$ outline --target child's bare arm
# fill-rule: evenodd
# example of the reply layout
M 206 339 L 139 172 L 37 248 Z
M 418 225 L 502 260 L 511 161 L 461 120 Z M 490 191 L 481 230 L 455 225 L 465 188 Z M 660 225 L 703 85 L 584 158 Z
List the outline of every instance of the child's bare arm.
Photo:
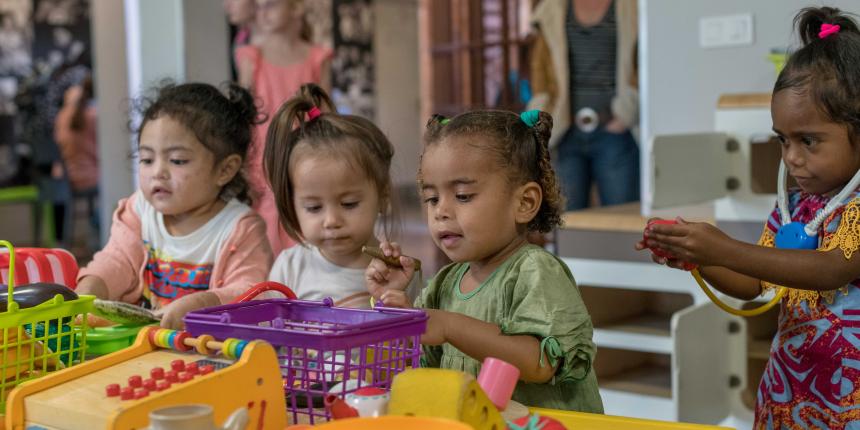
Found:
M 539 358 L 547 354 L 541 354 L 539 339 L 528 335 L 503 335 L 499 326 L 457 313 L 431 309 L 426 309 L 429 318 L 427 331 L 422 338 L 422 343 L 426 345 L 434 345 L 449 343 L 472 358 L 481 361 L 488 357 L 498 358 L 514 365 L 521 371 L 520 379 L 527 382 L 544 383 L 550 380 L 556 372 L 556 368 L 548 363 L 547 358 L 541 366 Z
M 704 267 L 705 272 L 716 288 L 733 290 L 732 282 L 739 282 L 743 285 L 752 285 L 747 278 L 764 281 L 792 288 L 810 290 L 831 290 L 844 286 L 860 274 L 860 260 L 856 254 L 847 260 L 840 249 L 829 251 L 779 249 L 755 245 L 732 239 L 710 224 L 682 222 L 676 225 L 657 225 L 650 227 L 648 244 L 653 244 L 675 255 L 680 260 L 688 261 Z M 711 266 L 721 267 L 744 277 L 732 276 L 724 270 L 714 270 Z M 744 293 L 749 289 L 743 288 Z

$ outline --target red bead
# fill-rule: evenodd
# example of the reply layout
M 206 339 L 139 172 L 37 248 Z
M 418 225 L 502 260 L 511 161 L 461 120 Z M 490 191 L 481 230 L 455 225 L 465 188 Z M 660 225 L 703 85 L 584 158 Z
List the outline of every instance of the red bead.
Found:
M 184 373 L 180 373 L 178 377 L 179 378 L 179 382 L 185 382 L 190 381 L 193 377 L 193 375 L 192 374 L 183 372 Z
M 135 400 L 143 398 L 148 396 L 149 395 L 149 391 L 145 389 L 141 388 L 137 390 L 136 390 L 133 397 Z
M 198 364 L 195 362 L 191 362 L 186 365 L 186 372 L 187 372 L 193 375 L 199 373 L 199 371 Z
M 142 383 L 142 377 L 138 375 L 133 375 L 128 378 L 128 382 L 130 387 L 136 388 L 141 387 Z
M 178 360 L 173 360 L 170 364 L 172 369 L 178 372 L 183 371 L 185 368 L 185 362 L 180 359 L 176 359 Z
M 214 366 L 210 364 L 211 365 L 204 365 L 199 368 L 199 372 L 201 375 L 205 375 L 213 372 L 214 370 Z
M 153 380 L 159 380 L 164 378 L 165 372 L 163 368 L 161 367 L 156 367 L 152 369 L 151 368 L 150 374 Z
M 121 389 L 120 396 L 121 400 L 129 400 L 133 398 L 134 394 L 134 389 L 131 387 L 124 387 Z
M 112 397 L 119 396 L 120 394 L 120 388 L 119 384 L 110 384 L 106 386 L 106 393 L 107 397 Z
M 159 391 L 163 391 L 171 387 L 171 383 L 165 380 L 164 380 L 157 382 L 156 390 Z
M 155 390 L 156 386 L 156 381 L 153 379 L 147 379 L 143 381 L 143 387 L 150 391 L 151 391 Z
M 178 382 L 178 374 L 175 370 L 171 370 L 166 372 L 166 374 L 165 379 L 169 382 L 173 383 Z

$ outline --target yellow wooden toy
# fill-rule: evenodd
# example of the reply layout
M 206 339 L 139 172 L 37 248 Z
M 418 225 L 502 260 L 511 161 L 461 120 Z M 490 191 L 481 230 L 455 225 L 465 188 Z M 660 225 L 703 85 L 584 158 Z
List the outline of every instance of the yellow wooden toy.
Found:
M 389 406 L 389 415 L 404 415 L 425 416 L 450 419 L 467 424 L 478 430 L 506 429 L 506 424 L 501 415 L 472 376 L 458 371 L 442 369 L 412 369 L 397 375 L 393 381 Z
M 283 385 L 276 354 L 271 345 L 261 341 L 250 342 L 234 339 L 217 342 L 205 334 L 195 339 L 187 333 L 151 327 L 141 331 L 133 345 L 125 349 L 20 385 L 9 394 L 5 419 L 5 430 L 23 430 L 34 425 L 49 429 L 115 429 L 126 430 L 146 428 L 149 424 L 149 412 L 164 407 L 194 403 L 204 403 L 213 406 L 215 422 L 222 423 L 235 411 L 246 407 L 250 420 L 248 429 L 282 429 L 287 425 Z M 206 355 L 220 351 L 217 357 Z

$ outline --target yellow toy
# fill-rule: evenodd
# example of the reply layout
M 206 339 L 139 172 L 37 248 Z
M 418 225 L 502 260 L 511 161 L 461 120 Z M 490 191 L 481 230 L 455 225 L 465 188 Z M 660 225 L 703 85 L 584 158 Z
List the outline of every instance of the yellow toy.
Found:
M 500 413 L 495 407 L 478 384 L 476 378 L 462 372 L 452 370 L 423 368 L 408 370 L 396 376 L 392 385 L 392 394 L 388 411 L 389 415 L 404 415 L 425 416 L 449 419 L 462 422 L 478 430 L 505 429 L 506 424 Z
M 246 407 L 250 420 L 248 429 L 283 429 L 286 425 L 286 410 L 282 378 L 274 348 L 262 341 L 249 342 L 231 338 L 217 343 L 207 334 L 193 339 L 188 333 L 149 327 L 141 331 L 133 345 L 117 352 L 21 385 L 11 392 L 8 400 L 5 421 L 5 430 L 23 430 L 36 425 L 49 429 L 119 429 L 123 430 L 142 429 L 149 425 L 148 412 L 170 406 L 203 402 L 214 407 L 214 421 L 221 423 L 237 410 Z M 207 357 L 211 352 L 221 352 L 218 357 Z

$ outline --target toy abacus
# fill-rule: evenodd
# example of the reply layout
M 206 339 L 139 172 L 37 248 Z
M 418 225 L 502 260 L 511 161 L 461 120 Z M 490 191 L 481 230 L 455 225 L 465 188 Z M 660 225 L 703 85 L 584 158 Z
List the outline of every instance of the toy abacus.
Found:
M 77 266 L 73 258 L 65 251 L 33 248 L 16 250 L 9 242 L 0 240 L 0 245 L 7 248 L 8 252 L 0 253 L 0 282 L 6 282 L 5 311 L 0 311 L 0 417 L 5 410 L 9 392 L 23 382 L 34 379 L 63 368 L 77 364 L 85 359 L 86 338 L 86 315 L 92 311 L 94 297 L 82 296 L 72 300 L 57 294 L 27 308 L 15 300 L 15 283 L 40 282 L 68 284 L 74 282 L 74 275 L 77 271 Z M 78 316 L 82 316 L 80 325 L 70 324 Z M 62 287 L 58 287 L 74 297 L 72 292 Z
M 320 302 L 296 300 L 272 299 L 225 305 L 191 312 L 185 316 L 186 329 L 193 334 L 209 333 L 219 340 L 229 337 L 265 340 L 275 347 L 284 381 L 283 385 L 292 422 L 328 421 L 332 417 L 323 405 L 326 394 L 335 393 L 340 396 L 364 387 L 376 387 L 388 389 L 394 376 L 409 367 L 419 367 L 420 336 L 425 330 L 427 317 L 424 311 L 378 307 L 372 310 L 334 307 L 331 298 Z
M 165 407 L 193 403 L 205 403 L 213 406 L 216 420 L 221 422 L 238 409 L 246 408 L 250 417 L 249 428 L 283 428 L 286 424 L 286 408 L 283 393 L 283 383 L 274 349 L 268 343 L 230 338 L 218 341 L 206 334 L 195 337 L 186 332 L 148 327 L 141 331 L 131 347 L 62 371 L 17 388 L 10 394 L 5 424 L 7 430 L 21 430 L 35 426 L 73 430 L 103 428 L 128 430 L 145 428 L 149 423 L 148 412 Z

